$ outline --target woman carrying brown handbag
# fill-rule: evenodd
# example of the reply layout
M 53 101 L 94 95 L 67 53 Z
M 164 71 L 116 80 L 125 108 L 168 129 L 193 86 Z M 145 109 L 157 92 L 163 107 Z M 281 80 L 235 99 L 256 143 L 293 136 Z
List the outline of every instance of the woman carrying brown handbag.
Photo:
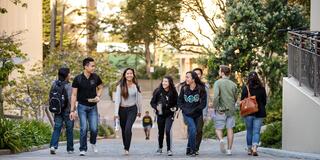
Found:
M 247 85 L 251 96 L 256 96 L 256 102 L 257 100 L 259 110 L 256 113 L 250 114 L 244 117 L 247 133 L 246 137 L 248 150 L 248 155 L 258 156 L 257 149 L 260 139 L 260 133 L 261 127 L 263 123 L 263 118 L 267 117 L 266 116 L 266 112 L 265 108 L 267 96 L 266 95 L 266 91 L 259 78 L 257 73 L 255 72 L 250 72 L 248 76 L 248 80 L 246 86 L 243 87 L 241 96 L 241 100 L 245 99 L 248 95 Z

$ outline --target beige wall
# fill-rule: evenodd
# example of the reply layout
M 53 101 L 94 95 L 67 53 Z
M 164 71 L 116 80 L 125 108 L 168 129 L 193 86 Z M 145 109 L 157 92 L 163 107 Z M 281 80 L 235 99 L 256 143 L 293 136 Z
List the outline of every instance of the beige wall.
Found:
M 293 78 L 283 78 L 283 105 L 282 138 L 282 148 L 285 150 L 303 152 L 315 153 L 320 154 L 320 139 L 319 141 L 320 129 L 319 125 L 320 119 L 320 97 L 314 97 L 313 92 L 309 90 L 305 87 L 298 87 L 298 81 Z
M 313 31 L 320 31 L 320 0 L 311 0 L 311 28 L 309 28 Z
M 27 8 L 22 8 L 24 7 L 14 5 L 13 3 L 7 0 L 0 0 L 0 6 L 6 8 L 8 11 L 8 13 L 0 15 L 0 33 L 5 32 L 9 34 L 19 31 L 25 31 L 19 38 L 22 44 L 21 48 L 23 52 L 27 53 L 27 60 L 23 63 L 28 71 L 31 67 L 31 66 L 42 59 L 42 0 L 36 0 L 26 1 L 28 6 Z M 13 77 L 16 75 L 12 75 Z

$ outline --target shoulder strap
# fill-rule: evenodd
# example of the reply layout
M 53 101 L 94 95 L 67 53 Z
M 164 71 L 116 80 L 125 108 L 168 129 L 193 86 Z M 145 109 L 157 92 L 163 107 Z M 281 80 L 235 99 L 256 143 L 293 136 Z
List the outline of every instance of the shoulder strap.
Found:
M 248 97 L 252 97 L 251 96 L 248 85 L 246 85 L 247 90 L 248 94 Z
M 218 84 L 219 92 L 219 97 L 221 97 L 221 89 L 220 84 Z

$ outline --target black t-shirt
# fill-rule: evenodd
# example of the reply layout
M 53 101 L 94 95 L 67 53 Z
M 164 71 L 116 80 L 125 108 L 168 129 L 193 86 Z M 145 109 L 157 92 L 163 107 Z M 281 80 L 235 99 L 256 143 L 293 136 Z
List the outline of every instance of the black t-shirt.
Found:
M 98 103 L 91 102 L 88 102 L 88 99 L 95 98 L 97 95 L 97 87 L 102 84 L 102 81 L 98 75 L 94 73 L 89 76 L 91 77 L 87 78 L 83 73 L 75 77 L 73 82 L 72 85 L 73 88 L 77 88 L 78 89 L 77 96 L 77 100 L 80 104 L 88 106 L 94 106 Z

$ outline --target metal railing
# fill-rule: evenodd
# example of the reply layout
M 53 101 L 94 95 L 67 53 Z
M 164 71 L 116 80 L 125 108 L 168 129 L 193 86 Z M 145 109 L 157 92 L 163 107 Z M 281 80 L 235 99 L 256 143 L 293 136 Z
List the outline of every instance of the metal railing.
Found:
M 320 36 L 320 32 L 300 31 L 296 31 L 294 32 L 289 32 L 288 55 L 288 71 L 289 77 L 295 77 L 299 82 L 299 86 L 305 86 L 309 88 L 314 91 L 314 96 L 318 96 L 320 92 Z

